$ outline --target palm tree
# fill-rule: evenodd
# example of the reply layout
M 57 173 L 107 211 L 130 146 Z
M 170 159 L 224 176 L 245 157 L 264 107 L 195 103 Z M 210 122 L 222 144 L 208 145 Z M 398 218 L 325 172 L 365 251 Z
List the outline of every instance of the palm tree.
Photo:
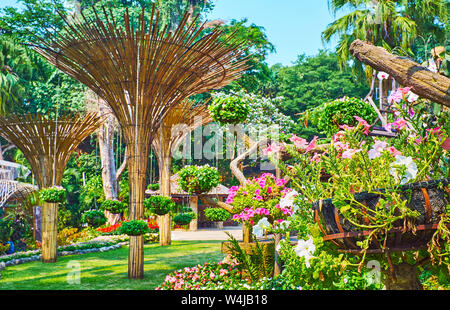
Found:
M 351 43 L 356 39 L 368 41 L 376 45 L 382 46 L 391 52 L 406 55 L 413 55 L 411 48 L 420 30 L 422 30 L 425 20 L 429 20 L 429 16 L 435 16 L 438 20 L 446 22 L 448 16 L 445 12 L 446 0 L 329 0 L 329 6 L 331 11 L 335 14 L 339 11 L 350 8 L 351 12 L 339 18 L 329 25 L 327 29 L 322 33 L 322 38 L 325 42 L 329 42 L 334 36 L 339 36 L 337 52 L 341 68 L 347 66 L 350 60 L 349 47 Z M 353 68 L 355 75 L 362 77 L 363 68 L 361 63 L 355 62 Z M 416 6 L 420 6 L 421 9 L 419 13 Z

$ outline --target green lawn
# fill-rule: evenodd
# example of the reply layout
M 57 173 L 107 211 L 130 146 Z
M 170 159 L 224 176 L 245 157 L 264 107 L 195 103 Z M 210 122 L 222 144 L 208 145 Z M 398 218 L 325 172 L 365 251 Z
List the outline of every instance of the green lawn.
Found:
M 146 289 L 151 290 L 160 285 L 167 274 L 173 270 L 206 262 L 220 261 L 224 256 L 220 250 L 221 241 L 173 241 L 172 245 L 162 247 L 155 243 L 145 245 L 144 252 L 145 257 L 144 270 L 145 274 L 144 279 L 129 280 L 127 276 L 128 260 L 128 247 L 124 246 L 119 249 L 110 251 L 60 257 L 56 263 L 43 263 L 39 261 L 8 267 L 1 272 L 0 285 L 0 290 L 100 290 L 104 289 L 113 290 L 121 289 L 140 290 Z M 71 267 L 80 264 L 80 284 L 74 284 L 70 275 L 75 273 Z

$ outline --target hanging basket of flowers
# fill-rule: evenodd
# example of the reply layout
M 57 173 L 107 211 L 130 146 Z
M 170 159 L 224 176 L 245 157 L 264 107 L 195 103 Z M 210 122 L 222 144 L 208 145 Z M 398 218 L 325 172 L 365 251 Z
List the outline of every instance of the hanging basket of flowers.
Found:
M 405 207 L 412 211 L 418 212 L 418 216 L 414 220 L 414 224 L 406 228 L 402 219 L 394 223 L 394 227 L 386 231 L 379 231 L 370 243 L 367 249 L 367 253 L 380 253 L 387 250 L 391 252 L 414 250 L 426 248 L 438 226 L 441 217 L 446 211 L 446 207 L 450 202 L 450 178 L 413 183 L 401 186 L 397 191 L 405 202 Z M 342 251 L 358 253 L 362 251 L 358 244 L 367 236 L 371 234 L 372 230 L 363 230 L 349 221 L 333 203 L 333 199 L 325 199 L 312 203 L 316 221 L 324 234 L 324 240 L 329 240 L 336 244 Z M 378 208 L 380 200 L 386 198 L 383 194 L 384 190 L 380 190 L 379 194 L 363 192 L 354 195 L 354 199 L 360 204 L 362 214 L 370 214 Z M 362 215 L 361 222 L 368 224 L 369 220 Z
M 45 188 L 41 189 L 39 193 L 39 199 L 42 201 L 49 203 L 59 203 L 63 202 L 66 198 L 66 191 L 63 187 L 59 186 L 51 186 L 53 187 Z
M 213 101 L 209 108 L 210 113 L 214 121 L 218 122 L 222 125 L 229 124 L 238 124 L 244 122 L 247 118 L 250 111 L 249 104 L 247 100 L 243 98 L 232 95 L 222 97 L 216 97 Z

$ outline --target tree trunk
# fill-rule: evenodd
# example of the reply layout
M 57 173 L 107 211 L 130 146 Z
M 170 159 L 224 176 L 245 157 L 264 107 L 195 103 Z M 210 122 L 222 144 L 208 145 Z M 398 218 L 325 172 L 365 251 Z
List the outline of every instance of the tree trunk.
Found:
M 170 179 L 171 175 L 170 170 L 171 172 L 171 159 L 170 155 L 162 154 L 160 162 L 161 163 L 159 171 L 160 171 L 160 195 L 171 198 L 171 190 L 170 185 L 171 187 Z M 160 245 L 162 246 L 171 245 L 171 217 L 170 213 L 159 217 L 159 231 Z M 166 149 L 163 146 L 162 149 Z
M 281 234 L 279 233 L 275 233 L 274 236 L 274 244 L 275 248 L 274 259 L 274 267 L 273 276 L 276 276 L 281 274 L 281 267 L 278 261 L 279 254 L 277 250 L 277 247 L 281 239 Z
M 387 290 L 423 290 L 423 287 L 418 278 L 417 266 L 412 266 L 406 263 L 402 263 L 394 266 L 395 277 L 391 272 L 387 272 L 386 275 L 385 286 Z
M 381 47 L 359 40 L 354 40 L 350 46 L 350 53 L 360 61 L 370 66 L 376 70 L 385 72 L 392 76 L 400 85 L 411 87 L 411 91 L 422 97 L 443 105 L 450 107 L 450 79 L 438 73 L 434 73 L 415 62 L 407 58 L 391 54 Z
M 51 263 L 56 262 L 57 258 L 57 227 L 58 207 L 58 203 L 50 203 L 44 202 L 41 209 L 42 215 L 41 219 L 42 231 L 42 262 L 47 263 Z
M 97 130 L 97 134 L 99 143 L 99 149 L 102 167 L 102 181 L 105 199 L 110 200 L 118 200 L 118 190 L 117 173 L 115 165 L 113 145 L 114 139 L 114 128 L 112 115 L 110 116 L 101 127 Z M 113 214 L 107 211 L 104 212 L 110 226 L 118 223 L 120 219 L 120 214 Z
M 197 218 L 193 219 L 190 223 L 189 226 L 189 230 L 194 231 L 195 231 L 198 229 L 198 196 L 190 196 L 189 201 L 189 203 L 190 207 L 197 216 Z
M 144 206 L 143 202 L 145 193 L 145 185 L 147 164 L 149 152 L 149 143 L 144 143 L 138 140 L 138 142 L 134 145 L 131 143 L 127 143 L 129 178 L 129 186 L 130 220 L 140 220 L 144 219 Z M 144 274 L 143 261 L 144 254 L 143 247 L 143 236 L 130 236 L 129 251 L 128 277 L 131 279 L 136 279 L 143 278 Z

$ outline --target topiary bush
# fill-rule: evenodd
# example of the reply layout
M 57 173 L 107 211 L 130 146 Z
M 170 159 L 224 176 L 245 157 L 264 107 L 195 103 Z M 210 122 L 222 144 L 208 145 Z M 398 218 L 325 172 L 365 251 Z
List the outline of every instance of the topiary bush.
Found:
M 227 210 L 220 208 L 206 208 L 204 211 L 205 217 L 209 220 L 214 222 L 218 222 L 225 221 L 229 219 L 231 215 Z
M 142 220 L 129 220 L 131 221 L 126 221 L 122 222 L 122 226 L 117 230 L 122 234 L 125 234 L 131 236 L 137 236 L 145 234 L 149 232 L 150 232 L 150 230 L 146 221 Z
M 144 206 L 153 214 L 159 215 L 161 216 L 166 214 L 175 210 L 176 206 L 176 204 L 171 198 L 163 196 L 157 195 L 144 199 Z
M 81 222 L 93 227 L 94 228 L 96 228 L 103 225 L 107 222 L 107 219 L 105 215 L 102 211 L 98 210 L 90 210 L 83 213 L 81 218 Z
M 116 200 L 104 200 L 101 204 L 100 208 L 104 211 L 108 211 L 114 214 L 119 214 L 124 212 L 127 207 L 128 206 L 124 203 L 120 201 Z
M 179 178 L 178 183 L 181 188 L 185 191 L 190 194 L 199 194 L 208 192 L 215 187 L 219 185 L 220 179 L 220 175 L 217 169 L 208 165 L 200 166 L 190 165 L 183 168 L 178 172 Z
M 353 97 L 345 97 L 320 105 L 320 106 L 309 111 L 308 116 L 310 121 L 314 124 L 328 136 L 331 136 L 341 129 L 339 126 L 345 125 L 354 126 L 358 123 L 354 116 L 358 116 L 365 120 L 370 124 L 374 122 L 377 117 L 376 112 L 370 104 L 363 101 L 362 99 Z
M 231 95 L 224 97 L 218 97 L 214 98 L 212 104 L 208 107 L 212 118 L 217 122 L 218 122 L 222 125 L 229 124 L 236 124 L 244 122 L 247 118 L 250 112 L 249 103 L 246 99 Z
M 63 187 L 59 186 L 52 186 L 54 187 L 45 188 L 41 189 L 39 193 L 39 199 L 46 202 L 51 203 L 59 203 L 63 202 L 66 198 L 66 191 Z

